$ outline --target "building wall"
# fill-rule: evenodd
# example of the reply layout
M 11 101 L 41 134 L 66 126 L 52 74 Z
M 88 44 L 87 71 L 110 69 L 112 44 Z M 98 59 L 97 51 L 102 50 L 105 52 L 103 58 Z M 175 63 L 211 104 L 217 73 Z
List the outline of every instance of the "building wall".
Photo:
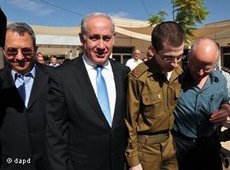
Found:
M 51 55 L 55 55 L 59 58 L 63 58 L 63 57 L 72 59 L 78 56 L 81 51 L 81 46 L 77 45 L 73 46 L 75 45 L 44 45 L 38 44 L 38 51 L 49 57 Z M 142 53 L 142 57 L 145 57 L 148 46 L 152 43 L 149 41 L 142 40 L 140 39 L 134 38 L 121 34 L 117 33 L 115 37 L 115 43 L 114 47 L 125 48 L 130 48 L 134 49 L 136 48 L 140 49 L 141 53 Z M 121 55 L 119 52 L 119 54 L 115 52 L 114 55 Z M 131 58 L 132 49 L 130 53 L 129 54 Z
M 120 50 L 115 50 L 113 54 L 119 61 L 119 56 L 123 56 L 123 60 L 121 57 L 120 61 L 123 62 L 129 57 L 131 57 L 132 49 L 136 48 L 140 49 L 142 53 L 142 57 L 145 57 L 148 46 L 151 44 L 151 33 L 153 28 L 148 25 L 147 21 L 143 21 L 126 19 L 115 19 L 116 31 L 117 31 L 116 36 L 114 48 Z M 80 27 L 69 27 L 65 28 L 55 27 L 45 27 L 36 26 L 35 29 L 36 34 L 41 35 L 41 40 L 38 44 L 39 46 L 38 51 L 44 52 L 43 53 L 48 56 L 51 55 L 64 56 L 67 58 L 73 58 L 77 56 L 81 51 L 81 46 L 78 35 L 80 31 Z M 195 37 L 193 38 L 195 39 L 203 37 L 209 37 L 213 39 L 220 44 L 221 48 L 230 48 L 230 19 L 229 21 L 219 22 L 212 24 L 207 25 L 202 28 L 198 28 L 194 33 Z M 52 36 L 57 36 L 60 38 L 51 38 L 48 40 L 53 40 L 52 43 L 54 44 L 46 44 L 42 38 L 47 37 L 47 35 Z M 230 58 L 229 53 L 223 53 L 225 61 Z M 65 39 L 65 41 L 61 44 L 58 43 Z M 222 61 L 223 65 L 226 65 L 224 60 Z M 121 52 L 125 51 L 126 53 Z

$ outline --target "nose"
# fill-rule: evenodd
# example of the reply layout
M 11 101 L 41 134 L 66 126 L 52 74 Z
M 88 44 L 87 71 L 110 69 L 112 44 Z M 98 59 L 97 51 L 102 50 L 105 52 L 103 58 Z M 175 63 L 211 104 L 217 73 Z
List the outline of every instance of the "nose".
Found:
M 175 57 L 174 59 L 171 63 L 171 66 L 176 67 L 174 68 L 178 67 L 178 61 Z
M 97 47 L 101 49 L 105 49 L 103 48 L 105 47 L 104 42 L 102 38 L 98 41 L 98 43 Z
M 18 49 L 18 52 L 16 56 L 16 60 L 23 60 L 24 59 L 24 55 L 22 53 L 21 49 Z
M 204 70 L 203 69 L 199 69 L 197 72 L 198 75 L 201 76 L 204 74 Z

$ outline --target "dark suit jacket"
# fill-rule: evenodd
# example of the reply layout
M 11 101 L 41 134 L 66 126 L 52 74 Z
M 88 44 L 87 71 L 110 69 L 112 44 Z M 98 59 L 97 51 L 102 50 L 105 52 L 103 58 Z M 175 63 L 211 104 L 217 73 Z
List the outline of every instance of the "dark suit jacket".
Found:
M 5 38 L 6 30 L 7 20 L 6 16 L 0 7 L 0 26 L 1 24 L 0 31 L 0 47 L 4 47 Z
M 1 170 L 17 170 L 21 169 L 26 170 L 50 170 L 47 157 L 45 144 L 46 140 L 45 136 L 46 120 L 46 108 L 48 89 L 48 66 L 37 64 L 36 66 L 35 77 L 30 97 L 28 104 L 28 108 L 25 107 L 15 86 L 14 81 L 11 75 L 11 69 L 7 66 L 0 71 L 0 118 L 1 124 L 0 132 L 0 138 L 1 146 L 0 144 L 1 154 Z
M 112 127 L 109 126 L 101 110 L 92 86 L 82 58 L 80 57 L 62 66 L 61 66 L 55 70 L 56 74 L 51 79 L 48 108 L 48 138 L 49 146 L 48 151 L 53 168 L 59 170 L 124 170 L 124 153 L 127 136 L 127 130 L 124 123 L 126 97 L 125 96 L 125 82 L 129 69 L 125 66 L 116 61 L 110 60 L 114 74 L 116 90 L 116 103 Z

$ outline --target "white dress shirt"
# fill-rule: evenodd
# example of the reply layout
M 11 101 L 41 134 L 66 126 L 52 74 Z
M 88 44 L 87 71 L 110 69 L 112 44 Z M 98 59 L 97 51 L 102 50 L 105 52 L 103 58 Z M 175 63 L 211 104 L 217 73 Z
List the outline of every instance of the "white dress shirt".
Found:
M 102 74 L 105 80 L 107 88 L 109 100 L 110 105 L 111 117 L 113 119 L 115 107 L 116 95 L 116 90 L 114 78 L 113 71 L 110 63 L 109 60 L 103 65 Z M 86 55 L 83 55 L 82 57 L 87 71 L 92 85 L 95 93 L 97 97 L 96 77 L 97 75 L 96 65 L 90 61 Z
M 141 63 L 143 62 L 141 59 L 135 60 L 132 58 L 128 60 L 127 59 L 126 66 L 127 66 L 131 69 L 129 70 L 132 70 L 136 67 Z
M 27 108 L 28 104 L 32 88 L 35 76 L 35 66 L 34 66 L 31 71 L 21 76 L 25 77 L 24 78 L 25 84 L 25 101 L 24 103 Z M 18 73 L 13 70 L 11 70 L 11 73 L 13 77 L 14 82 L 15 80 L 15 75 L 17 74 L 21 74 L 19 73 Z M 28 74 L 29 74 L 30 72 L 32 76 L 24 76 Z

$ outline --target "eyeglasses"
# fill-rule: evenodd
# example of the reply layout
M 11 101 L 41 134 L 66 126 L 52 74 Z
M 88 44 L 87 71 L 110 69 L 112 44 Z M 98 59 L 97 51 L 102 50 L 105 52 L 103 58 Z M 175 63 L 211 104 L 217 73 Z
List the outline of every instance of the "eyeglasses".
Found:
M 33 53 L 33 49 L 29 48 L 9 48 L 6 50 L 6 54 L 9 56 L 16 56 L 17 55 L 19 50 L 20 50 L 23 56 L 27 57 L 31 57 Z
M 194 71 L 198 72 L 202 71 L 202 72 L 207 74 L 211 72 L 215 67 L 215 66 L 216 65 L 207 67 L 203 66 L 194 66 L 192 64 L 192 68 L 193 67 Z
M 174 56 L 162 55 L 159 53 L 158 53 L 162 60 L 164 60 L 166 62 L 170 63 L 174 61 L 175 61 L 176 58 L 177 62 L 180 62 L 182 60 L 183 56 L 184 55 Z

